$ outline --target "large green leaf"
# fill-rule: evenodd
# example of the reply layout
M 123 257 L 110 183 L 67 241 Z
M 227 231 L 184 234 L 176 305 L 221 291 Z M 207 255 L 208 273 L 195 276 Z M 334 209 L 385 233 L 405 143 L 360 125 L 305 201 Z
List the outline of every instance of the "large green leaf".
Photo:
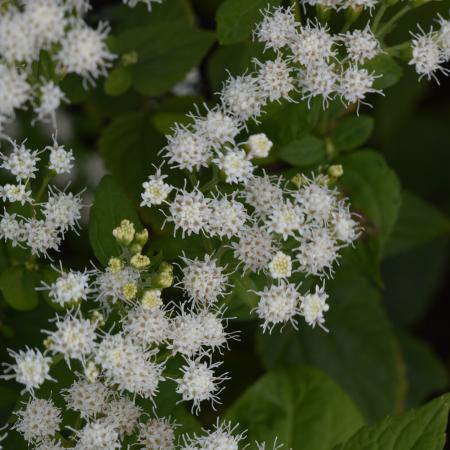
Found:
M 299 140 L 295 140 L 282 147 L 279 152 L 280 159 L 298 167 L 310 166 L 321 163 L 325 157 L 325 144 L 323 140 L 308 134 Z
M 34 281 L 31 273 L 22 266 L 10 266 L 3 271 L 0 276 L 0 289 L 7 303 L 14 309 L 23 311 L 30 310 L 36 307 L 38 303 L 38 296 L 35 290 Z
M 95 195 L 94 203 L 91 209 L 89 225 L 89 239 L 95 255 L 102 264 L 107 264 L 110 257 L 119 255 L 121 250 L 112 234 L 112 230 L 119 225 L 123 219 L 127 219 L 134 223 L 137 230 L 141 230 L 142 226 L 135 210 L 132 204 L 120 184 L 111 175 L 106 175 L 102 180 L 97 188 Z
M 338 151 L 348 151 L 364 144 L 370 136 L 374 127 L 374 120 L 369 116 L 362 114 L 358 116 L 348 117 L 339 122 L 333 132 L 332 136 L 333 144 Z
M 319 371 L 309 368 L 278 371 L 265 375 L 246 391 L 230 408 L 225 417 L 237 423 L 244 429 L 248 429 L 248 436 L 250 441 L 257 440 L 272 443 L 276 437 L 289 448 L 300 450 L 327 450 L 332 449 L 334 445 L 343 442 L 362 426 L 364 422 L 360 413 L 344 392 L 329 378 Z
M 226 45 L 236 43 L 246 39 L 250 36 L 256 25 L 262 18 L 262 10 L 269 6 L 276 6 L 280 4 L 282 0 L 226 0 L 221 5 L 216 14 L 217 30 L 219 41 L 222 45 Z
M 145 25 L 134 27 L 120 34 L 114 42 L 114 51 L 122 55 L 132 55 L 137 62 L 126 67 L 132 78 L 132 83 L 136 90 L 145 95 L 157 95 L 165 92 L 184 77 L 191 68 L 198 65 L 214 41 L 214 34 L 197 28 L 191 23 L 188 11 L 182 0 L 167 1 L 155 8 L 155 14 L 148 15 L 149 18 Z
M 387 418 L 372 426 L 363 427 L 344 444 L 336 446 L 335 450 L 443 450 L 446 440 L 446 428 L 450 403 L 450 395 L 444 395 L 417 409 L 411 410 L 395 416 Z
M 393 330 L 380 303 L 379 292 L 363 277 L 355 271 L 348 268 L 341 268 L 334 279 L 327 284 L 327 291 L 330 297 L 330 310 L 326 316 L 326 324 L 329 334 L 319 328 L 313 329 L 302 323 L 298 332 L 287 326 L 280 334 L 259 334 L 258 349 L 265 365 L 269 368 L 294 365 L 311 365 L 322 369 L 344 388 L 357 404 L 368 420 L 376 420 L 398 409 L 402 403 L 404 391 L 404 374 L 401 356 Z

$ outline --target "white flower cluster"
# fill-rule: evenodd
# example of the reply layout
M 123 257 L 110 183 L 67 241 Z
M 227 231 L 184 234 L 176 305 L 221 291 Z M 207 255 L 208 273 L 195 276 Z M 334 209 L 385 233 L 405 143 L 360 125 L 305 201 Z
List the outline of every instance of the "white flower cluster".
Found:
M 75 73 L 87 81 L 92 82 L 101 75 L 105 74 L 115 56 L 108 50 L 105 40 L 110 27 L 101 22 L 97 29 L 90 27 L 81 16 L 89 7 L 89 3 L 83 1 L 63 0 L 25 0 L 20 2 L 10 2 L 2 6 L 0 14 L 0 123 L 13 119 L 17 109 L 23 109 L 30 104 L 38 120 L 55 122 L 55 111 L 63 101 L 67 101 L 56 81 L 68 73 Z M 53 76 L 40 77 L 37 82 L 34 66 L 44 51 L 47 55 Z M 15 4 L 20 3 L 20 7 Z
M 326 9 L 344 10 L 350 8 L 355 9 L 362 8 L 371 10 L 378 4 L 379 0 L 303 0 L 303 3 L 313 6 L 318 6 L 322 7 Z
M 35 185 L 38 178 L 39 162 L 45 159 L 46 169 L 50 175 L 67 174 L 72 170 L 74 157 L 70 149 L 66 149 L 54 140 L 53 145 L 45 147 L 41 152 L 27 148 L 26 141 L 19 143 L 9 139 L 11 150 L 7 153 L 0 152 L 0 167 L 6 170 L 11 177 L 15 179 L 13 183 L 7 183 L 0 187 L 0 198 L 4 203 L 4 211 L 0 215 L 0 239 L 10 242 L 14 246 L 28 247 L 34 255 L 48 257 L 51 250 L 58 250 L 66 232 L 70 230 L 77 231 L 81 214 L 82 204 L 81 195 L 59 190 L 51 185 L 47 187 L 48 179 L 47 175 L 42 174 L 41 187 Z M 21 209 L 30 213 L 21 215 L 15 212 L 11 213 L 7 211 L 10 206 L 14 208 L 19 203 L 23 208 Z M 41 203 L 41 197 L 46 193 L 46 201 Z
M 62 445 L 58 438 L 61 422 L 61 411 L 51 400 L 37 397 L 38 391 L 46 381 L 56 381 L 50 375 L 52 360 L 62 356 L 69 366 L 77 364 L 83 368 L 70 387 L 61 392 L 67 410 L 74 410 L 82 419 L 83 427 L 72 428 L 71 447 L 78 450 L 106 450 L 122 448 L 123 439 L 134 439 L 139 448 L 151 450 L 187 449 L 237 449 L 245 434 L 234 434 L 235 428 L 228 424 L 219 425 L 199 436 L 177 435 L 175 431 L 178 425 L 167 418 L 149 418 L 139 404 L 138 398 L 154 400 L 161 384 L 170 377 L 176 384 L 176 390 L 182 401 L 190 402 L 193 413 L 198 413 L 203 402 L 218 403 L 223 381 L 227 380 L 226 374 L 217 373 L 221 362 L 212 362 L 214 350 L 221 352 L 237 334 L 226 332 L 227 321 L 224 317 L 225 308 L 216 306 L 217 300 L 225 294 L 228 277 L 212 258 L 207 255 L 203 260 L 183 258 L 183 279 L 180 283 L 190 295 L 190 301 L 179 305 L 162 303 L 162 290 L 173 284 L 172 266 L 164 262 L 152 271 L 150 258 L 140 253 L 148 238 L 147 231 L 137 232 L 131 222 L 124 220 L 112 233 L 123 248 L 123 255 L 110 259 L 108 267 L 104 270 L 95 269 L 82 272 L 58 270 L 60 276 L 51 284 L 44 284 L 43 289 L 49 292 L 49 298 L 67 310 L 52 320 L 52 330 L 45 331 L 45 352 L 33 348 L 9 353 L 15 362 L 7 365 L 3 378 L 12 379 L 21 384 L 33 396 L 24 409 L 17 411 L 17 419 L 13 427 L 36 449 L 61 449 Z M 167 360 L 178 355 L 183 357 L 175 379 L 164 374 Z M 114 310 L 115 326 L 109 331 L 102 330 Z M 88 300 L 97 307 L 86 316 L 82 314 Z
M 450 60 L 450 20 L 446 20 L 439 15 L 439 29 L 435 32 L 432 27 L 428 32 L 424 32 L 419 26 L 420 33 L 416 34 L 412 33 L 413 39 L 411 44 L 412 50 L 412 57 L 409 64 L 414 66 L 417 73 L 420 79 L 425 77 L 429 80 L 432 78 L 439 84 L 437 73 L 441 73 L 447 76 L 450 72 L 445 66 Z

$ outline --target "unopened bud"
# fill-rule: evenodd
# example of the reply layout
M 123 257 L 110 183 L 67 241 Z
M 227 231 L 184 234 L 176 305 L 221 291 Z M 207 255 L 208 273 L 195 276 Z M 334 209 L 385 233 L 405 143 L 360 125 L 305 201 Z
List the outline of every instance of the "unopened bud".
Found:
M 93 382 L 96 380 L 99 375 L 99 370 L 95 364 L 91 361 L 87 364 L 85 371 L 85 375 L 88 381 Z
M 291 180 L 292 183 L 298 188 L 300 188 L 303 184 L 305 180 L 304 176 L 301 174 L 296 174 Z
M 91 323 L 95 324 L 96 327 L 101 327 L 105 325 L 105 319 L 102 313 L 101 313 L 97 310 L 93 310 L 95 311 L 92 311 L 90 319 Z
M 339 164 L 340 165 L 331 165 L 328 170 L 328 174 L 329 176 L 337 179 L 337 178 L 341 177 L 344 173 L 343 166 Z
M 141 301 L 142 304 L 144 308 L 149 310 L 158 308 L 158 307 L 162 305 L 161 293 L 161 289 L 149 289 L 145 291 L 144 292 Z
M 108 261 L 108 265 L 111 271 L 111 272 L 116 273 L 120 272 L 123 268 L 123 263 L 119 258 L 113 257 Z
M 132 222 L 126 219 L 121 222 L 120 226 L 115 228 L 112 232 L 118 243 L 124 246 L 128 246 L 133 240 L 135 235 L 135 228 Z
M 122 293 L 126 301 L 127 300 L 131 300 L 135 298 L 138 290 L 136 284 L 132 282 L 128 282 L 122 286 Z
M 130 252 L 134 255 L 134 254 L 138 254 L 142 251 L 143 247 L 143 246 L 139 244 L 134 242 L 129 247 Z
M 139 253 L 135 253 L 132 257 L 130 261 L 131 265 L 136 268 L 138 269 L 142 269 L 150 265 L 150 258 L 146 256 Z
M 135 242 L 140 245 L 143 246 L 147 243 L 148 239 L 148 230 L 146 229 L 142 229 L 144 230 L 135 233 L 134 242 Z

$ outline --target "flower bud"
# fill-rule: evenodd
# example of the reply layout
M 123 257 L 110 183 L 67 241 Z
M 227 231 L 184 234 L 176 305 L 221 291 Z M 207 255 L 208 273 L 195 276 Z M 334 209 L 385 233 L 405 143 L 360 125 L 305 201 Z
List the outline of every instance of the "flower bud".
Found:
M 143 246 L 147 243 L 148 239 L 148 230 L 146 229 L 144 229 L 140 231 L 135 233 L 134 242 L 142 246 Z
M 328 168 L 328 175 L 331 177 L 336 179 L 340 177 L 344 174 L 344 171 L 342 165 L 338 164 L 340 165 L 333 165 Z
M 120 226 L 115 228 L 112 232 L 117 241 L 120 245 L 127 246 L 133 241 L 135 234 L 135 228 L 132 222 L 126 219 L 121 222 Z
M 108 261 L 108 265 L 111 271 L 111 272 L 116 273 L 120 272 L 123 268 L 123 263 L 119 258 L 113 257 Z
M 132 257 L 130 261 L 131 265 L 136 268 L 138 269 L 142 269 L 149 266 L 150 264 L 150 260 L 151 259 L 146 256 L 139 253 L 135 253 Z
M 128 282 L 122 286 L 122 293 L 125 299 L 129 301 L 135 298 L 137 294 L 138 289 L 135 283 L 131 282 Z
M 161 294 L 161 290 L 159 289 L 148 289 L 144 291 L 141 301 L 143 307 L 148 310 L 155 309 L 162 305 Z

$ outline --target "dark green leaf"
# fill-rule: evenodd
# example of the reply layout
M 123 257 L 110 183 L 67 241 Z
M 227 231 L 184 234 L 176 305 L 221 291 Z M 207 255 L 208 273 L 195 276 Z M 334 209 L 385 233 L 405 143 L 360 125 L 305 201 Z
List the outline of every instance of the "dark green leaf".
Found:
M 248 440 L 266 441 L 270 448 L 276 436 L 288 448 L 299 450 L 328 450 L 338 443 L 343 442 L 362 426 L 364 422 L 360 413 L 344 392 L 330 379 L 319 371 L 309 368 L 278 371 L 269 373 L 260 379 L 243 394 L 227 412 L 227 418 L 240 425 L 244 429 L 248 429 Z
M 129 88 L 131 86 L 132 80 L 130 72 L 126 69 L 122 67 L 117 67 L 109 73 L 108 77 L 105 81 L 104 87 L 105 91 L 108 95 L 117 96 L 125 93 Z
M 444 395 L 423 406 L 420 408 L 408 411 L 393 417 L 389 417 L 372 426 L 363 427 L 343 445 L 338 445 L 334 450 L 443 450 L 446 439 L 446 428 L 450 403 L 450 395 Z
M 338 124 L 332 135 L 332 140 L 335 148 L 339 151 L 349 151 L 362 145 L 369 139 L 374 127 L 374 120 L 370 117 L 366 115 L 358 115 L 360 116 L 349 117 L 345 118 L 341 121 Z
M 365 64 L 365 67 L 371 72 L 375 72 L 375 75 L 382 75 L 374 81 L 374 88 L 379 89 L 385 89 L 397 83 L 400 79 L 402 77 L 403 71 L 400 65 L 391 57 L 386 54 L 380 54 Z
M 298 140 L 295 140 L 282 147 L 279 152 L 280 159 L 293 165 L 299 167 L 314 165 L 322 162 L 325 157 L 325 146 L 323 140 L 309 134 Z
M 112 234 L 112 230 L 119 225 L 122 220 L 127 219 L 134 223 L 136 230 L 141 230 L 142 226 L 134 208 L 120 184 L 110 175 L 106 175 L 102 180 L 97 188 L 95 195 L 94 203 L 91 209 L 89 225 L 89 239 L 95 255 L 100 262 L 106 265 L 111 256 L 117 256 L 122 252 Z
M 0 276 L 0 289 L 7 303 L 14 309 L 24 311 L 34 309 L 38 304 L 38 297 L 31 274 L 23 266 L 12 266 L 5 269 Z
M 379 292 L 364 278 L 353 270 L 341 268 L 334 279 L 327 284 L 327 291 L 330 297 L 330 310 L 326 316 L 326 323 L 329 333 L 319 328 L 312 329 L 302 323 L 298 332 L 290 327 L 286 327 L 281 334 L 260 334 L 258 346 L 263 361 L 268 368 L 290 365 L 306 364 L 320 368 L 333 378 L 354 400 L 369 421 L 376 420 L 396 410 L 401 403 L 403 397 L 404 379 L 401 357 L 393 330 L 380 304 Z
M 226 45 L 236 43 L 244 40 L 250 36 L 256 25 L 262 18 L 262 10 L 270 6 L 278 6 L 282 0 L 226 0 L 221 5 L 216 14 L 217 30 L 219 41 L 222 45 Z

